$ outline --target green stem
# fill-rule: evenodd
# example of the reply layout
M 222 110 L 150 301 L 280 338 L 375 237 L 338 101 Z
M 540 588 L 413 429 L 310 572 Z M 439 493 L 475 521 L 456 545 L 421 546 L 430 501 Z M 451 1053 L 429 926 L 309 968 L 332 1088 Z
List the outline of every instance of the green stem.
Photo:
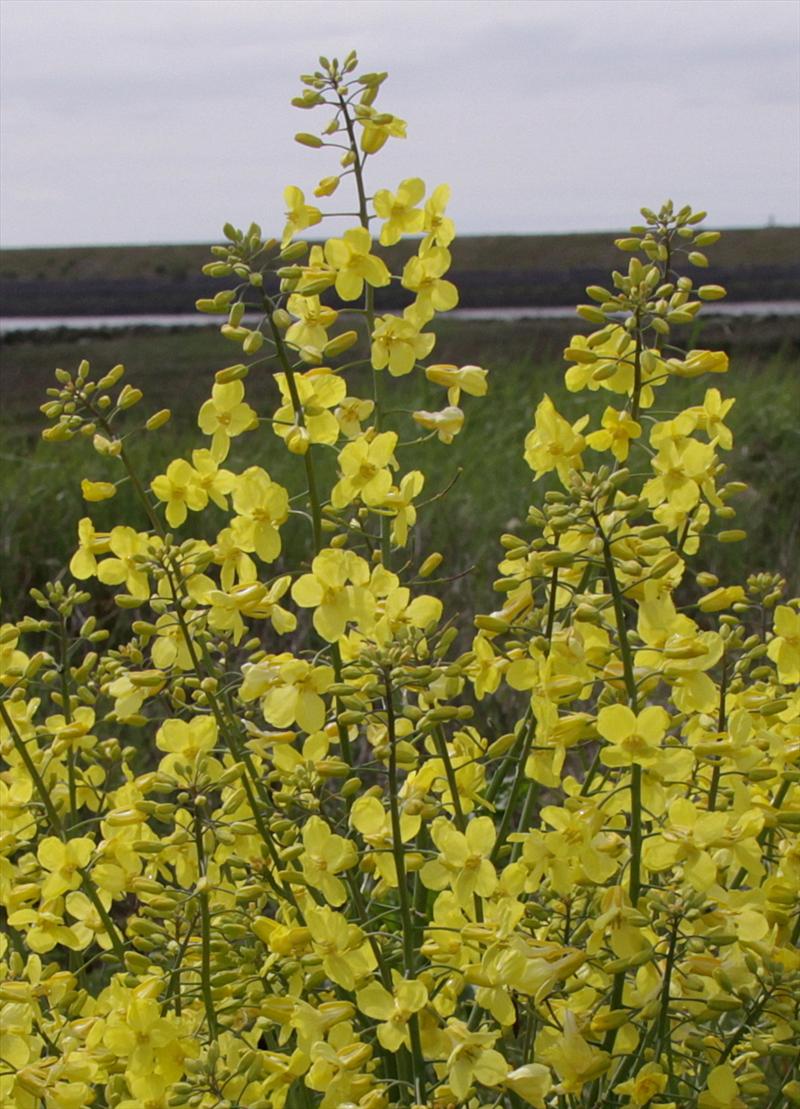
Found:
M 72 707 L 69 686 L 69 661 L 68 638 L 66 620 L 63 612 L 59 612 L 59 638 L 60 660 L 59 666 L 63 715 L 67 726 L 72 722 Z M 68 780 L 69 814 L 67 821 L 68 826 L 73 826 L 77 821 L 77 788 L 75 758 L 75 749 L 70 741 L 67 753 L 67 774 Z
M 84 871 L 80 870 L 82 888 L 100 917 L 112 946 L 115 955 L 119 961 L 123 962 L 125 953 L 124 944 L 116 927 L 101 900 L 88 874 Z
M 204 888 L 199 895 L 201 923 L 201 986 L 210 1040 L 217 1040 L 218 1028 L 211 983 L 211 936 L 208 891 Z M 205 857 L 202 836 L 201 816 L 196 812 L 194 823 L 194 833 L 199 875 L 202 880 L 206 877 Z
M 434 730 L 433 735 L 436 750 L 443 762 L 453 805 L 455 824 L 459 831 L 463 833 L 466 828 L 466 820 L 462 809 L 455 772 L 448 751 L 445 736 L 440 726 Z
M 718 718 L 718 730 L 721 734 L 727 728 L 726 714 L 727 669 L 725 656 L 723 653 L 723 660 L 720 691 L 720 700 Z M 721 761 L 714 766 L 709 792 L 708 810 L 715 811 L 717 796 L 721 774 Z
M 531 820 L 539 795 L 539 783 L 532 779 L 528 784 L 526 793 L 517 828 L 517 833 L 524 833 L 531 827 Z M 517 860 L 523 849 L 523 843 L 518 842 L 513 844 L 510 859 L 511 863 Z
M 293 368 L 290 363 L 283 338 L 273 319 L 274 304 L 269 297 L 265 296 L 264 303 L 278 357 L 284 371 L 296 422 L 301 427 L 306 428 L 303 406 L 298 391 Z M 311 510 L 315 554 L 322 549 L 321 505 L 312 455 L 312 449 L 310 444 L 303 456 L 308 487 L 309 502 Z
M 551 641 L 554 626 L 556 611 L 556 599 L 558 584 L 558 567 L 554 567 L 552 572 L 550 590 L 547 621 L 545 635 L 548 641 Z
M 642 371 L 641 367 L 642 345 L 642 337 L 639 312 L 637 310 L 636 315 L 636 333 L 634 359 L 634 382 L 632 399 L 631 414 L 633 420 L 638 422 L 640 407 L 640 399 L 642 387 Z
M 592 515 L 602 541 L 605 568 L 613 600 L 620 652 L 622 658 L 625 684 L 631 711 L 638 713 L 638 695 L 633 658 L 627 631 L 623 598 L 616 575 L 611 545 L 597 514 Z M 641 881 L 642 815 L 641 790 L 641 766 L 635 762 L 631 768 L 631 826 L 630 830 L 631 852 L 629 875 L 629 894 L 632 905 L 636 906 L 640 893 Z
M 662 1052 L 666 1051 L 669 1077 L 669 1089 L 673 1082 L 673 1059 L 669 1013 L 671 980 L 675 959 L 677 940 L 680 927 L 680 917 L 674 917 L 672 923 L 663 982 L 657 1030 L 657 1042 L 656 1057 L 660 1058 Z
M 510 830 L 521 791 L 525 781 L 525 768 L 532 745 L 535 728 L 535 719 L 530 712 L 525 729 L 525 738 L 507 804 L 499 827 L 495 844 L 490 857 L 491 862 L 495 862 Z
M 523 725 L 517 738 L 512 747 L 502 759 L 500 765 L 494 774 L 484 796 L 486 801 L 492 804 L 497 796 L 505 780 L 508 771 L 513 763 L 518 763 L 521 750 L 527 742 L 528 728 L 532 715 L 532 711 L 529 707 L 523 720 Z
M 406 979 L 414 979 L 416 974 L 415 932 L 409 900 L 402 839 L 399 797 L 400 786 L 396 753 L 397 742 L 391 678 L 387 669 L 383 673 L 386 697 L 387 728 L 389 741 L 389 796 L 392 833 L 392 850 L 398 885 L 398 897 L 401 920 L 404 971 Z M 425 1088 L 425 1064 L 422 1052 L 418 1018 L 415 1012 L 409 1019 L 409 1028 L 414 1076 L 415 1100 L 423 1105 L 426 1101 Z
M 0 714 L 9 732 L 14 746 L 35 786 L 37 792 L 46 812 L 52 828 L 60 838 L 65 839 L 64 828 L 60 817 L 53 803 L 48 790 L 12 718 L 8 712 L 3 701 L 0 701 Z
M 717 1062 L 717 1066 L 724 1064 L 732 1053 L 734 1048 L 744 1036 L 750 1027 L 752 1021 L 757 1018 L 771 997 L 771 990 L 765 990 L 761 998 L 755 1001 L 746 1012 L 740 1024 L 728 1042 L 723 1052 Z
M 338 98 L 349 141 L 350 151 L 353 157 L 353 172 L 358 197 L 359 221 L 362 227 L 368 231 L 370 222 L 363 169 L 365 159 L 361 160 L 354 125 L 345 99 L 339 93 Z M 383 387 L 383 371 L 373 370 L 373 385 L 375 408 L 375 431 L 380 432 L 383 424 L 384 410 Z M 364 312 L 369 338 L 375 329 L 374 289 L 367 283 L 365 290 Z M 388 567 L 390 562 L 390 518 L 382 516 L 380 520 L 381 553 L 383 564 Z

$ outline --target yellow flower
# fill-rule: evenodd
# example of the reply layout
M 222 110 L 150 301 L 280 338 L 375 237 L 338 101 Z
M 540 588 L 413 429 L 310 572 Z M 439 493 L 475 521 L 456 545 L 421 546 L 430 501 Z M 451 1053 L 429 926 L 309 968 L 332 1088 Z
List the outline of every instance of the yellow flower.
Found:
M 648 480 L 643 486 L 642 495 L 652 507 L 666 501 L 677 511 L 687 512 L 696 506 L 700 498 L 700 486 L 711 477 L 711 467 L 715 457 L 713 444 L 703 444 L 691 439 L 680 446 L 668 439 L 661 446 L 651 465 L 657 476 Z
M 426 249 L 421 245 L 420 253 L 408 260 L 404 266 L 401 282 L 403 287 L 417 294 L 414 304 L 407 316 L 420 326 L 432 319 L 437 312 L 445 312 L 454 309 L 459 301 L 458 290 L 454 284 L 443 277 L 451 265 L 451 256 L 446 248 L 439 246 L 432 246 Z
M 385 884 L 394 889 L 397 885 L 397 875 L 392 850 L 392 825 L 390 815 L 377 797 L 369 795 L 357 798 L 353 804 L 350 814 L 350 822 L 371 849 L 369 857 L 374 859 L 376 869 Z M 420 815 L 409 813 L 402 809 L 400 819 L 401 842 L 406 843 L 416 835 L 421 825 Z
M 455 226 L 452 220 L 444 215 L 451 195 L 450 185 L 441 184 L 433 190 L 425 205 L 424 212 L 423 229 L 426 233 L 423 242 L 425 249 L 433 245 L 447 248 L 455 237 Z
M 370 580 L 370 570 L 366 561 L 353 553 L 336 549 L 325 549 L 311 563 L 311 573 L 303 575 L 294 583 L 291 593 L 296 603 L 302 607 L 314 609 L 313 623 L 317 633 L 329 642 L 335 642 L 343 636 L 348 621 L 362 621 L 371 615 L 374 608 L 374 599 L 365 587 Z
M 182 459 L 176 459 L 169 463 L 165 474 L 157 475 L 151 483 L 151 489 L 158 499 L 166 503 L 166 518 L 170 527 L 179 527 L 186 520 L 188 508 L 194 511 L 202 510 L 208 503 L 208 496 L 205 490 L 197 483 L 195 471 L 188 462 Z
M 198 716 L 188 720 L 173 718 L 165 721 L 156 733 L 156 745 L 158 749 L 167 753 L 158 766 L 163 773 L 170 775 L 174 772 L 176 762 L 187 763 L 192 773 L 202 756 L 212 751 L 216 745 L 218 737 L 217 724 L 212 716 Z
M 347 991 L 353 991 L 358 983 L 373 971 L 377 964 L 375 956 L 361 929 L 348 921 L 345 916 L 327 907 L 315 907 L 306 910 L 305 915 L 313 947 L 322 957 L 322 967 L 330 979 Z
M 651 837 L 645 845 L 643 852 L 643 864 L 651 871 L 660 872 L 682 863 L 685 880 L 701 893 L 707 894 L 716 883 L 717 866 L 708 849 L 721 846 L 728 824 L 728 819 L 725 813 L 714 812 L 700 813 L 689 799 L 678 798 L 669 805 L 668 819 L 662 833 Z
M 231 439 L 257 426 L 257 414 L 244 400 L 244 385 L 240 379 L 231 382 L 213 384 L 211 398 L 203 403 L 198 413 L 198 424 L 204 434 L 212 436 L 211 452 L 216 460 L 222 461 L 227 457 Z
M 358 122 L 363 128 L 361 136 L 361 148 L 365 154 L 374 154 L 378 152 L 390 137 L 405 138 L 407 126 L 406 121 L 387 113 L 376 113 L 374 109 L 367 106 L 357 105 Z
M 706 373 L 722 373 L 727 372 L 729 363 L 728 355 L 723 352 L 715 352 L 704 350 L 690 350 L 684 359 L 673 358 L 667 359 L 666 368 L 676 376 L 690 378 L 696 377 Z
M 629 1104 L 639 1109 L 649 1103 L 651 1099 L 664 1091 L 666 1087 L 668 1078 L 656 1061 L 645 1064 L 633 1078 L 619 1084 L 614 1087 L 615 1092 L 627 1095 L 629 1099 Z
M 450 444 L 463 427 L 464 419 L 464 414 L 460 408 L 452 405 L 436 412 L 423 410 L 413 411 L 412 417 L 416 423 L 426 430 L 435 431 L 439 440 L 446 444 Z
M 154 666 L 163 670 L 169 670 L 174 664 L 183 671 L 192 670 L 194 663 L 191 652 L 185 640 L 182 627 L 175 615 L 166 613 L 159 617 L 155 624 L 156 630 L 156 637 L 151 646 L 151 658 Z
M 95 942 L 104 950 L 111 950 L 113 946 L 112 941 L 108 934 L 106 926 L 93 902 L 81 891 L 76 890 L 66 894 L 65 905 L 67 911 L 75 921 L 71 928 L 81 943 L 82 948 L 88 947 L 90 943 Z M 104 908 L 109 911 L 113 896 L 106 890 L 100 889 L 97 895 Z
M 192 450 L 192 465 L 194 469 L 193 481 L 217 507 L 224 511 L 228 508 L 227 496 L 233 489 L 235 482 L 235 475 L 230 471 L 219 467 L 218 461 L 210 450 L 203 448 Z
M 397 444 L 397 435 L 393 432 L 383 432 L 371 438 L 363 436 L 350 442 L 344 446 L 339 455 L 340 478 L 331 493 L 331 502 L 335 508 L 343 508 L 357 498 L 370 507 L 380 505 L 391 488 L 392 479 L 389 467 L 394 461 L 394 451 Z
M 620 462 L 624 462 L 628 458 L 630 440 L 638 438 L 641 433 L 641 425 L 635 421 L 625 412 L 619 412 L 611 407 L 607 407 L 603 413 L 602 422 L 603 429 L 592 433 L 586 436 L 586 442 L 589 447 L 598 451 L 611 450 L 615 458 Z
M 700 1093 L 697 1104 L 699 1109 L 745 1109 L 745 1102 L 738 1096 L 739 1088 L 732 1066 L 725 1064 L 713 1068 L 708 1075 L 706 1089 Z
M 345 301 L 357 300 L 362 294 L 365 281 L 371 287 L 380 287 L 390 284 L 390 274 L 383 260 L 369 252 L 373 241 L 365 228 L 360 227 L 345 231 L 342 239 L 329 239 L 325 245 L 325 258 L 329 265 L 336 270 L 335 288 L 338 294 Z
M 448 404 L 453 405 L 459 405 L 461 391 L 473 396 L 485 396 L 488 391 L 487 375 L 488 371 L 477 366 L 469 365 L 461 367 L 449 364 L 438 364 L 426 367 L 425 373 L 428 380 L 437 384 L 444 386 L 448 389 Z
M 36 826 L 35 816 L 31 810 L 29 803 L 33 792 L 33 784 L 29 778 L 17 778 L 9 784 L 0 779 L 0 826 L 5 834 L 14 836 L 19 839 L 29 839 L 35 834 Z
M 545 1109 L 545 1099 L 552 1087 L 552 1080 L 549 1068 L 541 1064 L 530 1063 L 519 1067 L 509 1073 L 502 1083 L 503 1087 L 509 1089 L 520 1098 L 537 1109 Z
M 103 1043 L 114 1055 L 125 1061 L 125 1068 L 135 1073 L 146 1073 L 158 1067 L 169 1081 L 176 1081 L 182 1071 L 182 1061 L 174 1055 L 178 1044 L 178 1028 L 173 1020 L 163 1017 L 158 1002 L 152 998 L 133 996 L 124 1011 L 113 1010 L 109 1017 L 103 1035 Z
M 326 367 L 316 367 L 304 373 L 294 375 L 294 381 L 302 407 L 305 426 L 311 443 L 335 444 L 339 436 L 339 422 L 330 410 L 342 401 L 346 393 L 346 382 L 331 369 Z M 297 418 L 285 374 L 276 373 L 275 378 L 281 392 L 284 404 L 274 413 L 273 431 L 284 440 L 297 425 Z
M 263 562 L 273 562 L 282 551 L 279 527 L 288 519 L 289 503 L 287 489 L 272 480 L 267 472 L 258 466 L 251 466 L 237 477 L 233 493 L 233 505 L 237 514 L 232 521 L 232 530 L 236 543 L 242 550 L 255 552 Z
M 69 720 L 62 714 L 57 714 L 47 717 L 45 724 L 52 737 L 51 748 L 54 754 L 61 754 L 65 751 L 90 750 L 96 742 L 96 736 L 90 734 L 95 724 L 95 711 L 87 706 L 79 706 L 72 714 Z
M 328 824 L 318 816 L 311 816 L 305 823 L 303 830 L 303 841 L 304 851 L 300 858 L 304 874 L 312 888 L 319 890 L 328 903 L 334 906 L 343 905 L 347 898 L 347 891 L 345 885 L 336 875 L 341 871 L 352 868 L 356 863 L 358 858 L 355 846 L 352 842 L 332 832 Z
M 408 1024 L 412 1016 L 424 1008 L 428 1000 L 428 991 L 422 982 L 403 978 L 397 971 L 392 971 L 393 990 L 392 994 L 376 980 L 357 992 L 356 998 L 359 1009 L 370 1018 L 380 1021 L 376 1031 L 379 1043 L 390 1052 L 397 1052 L 401 1046 L 411 1047 Z
M 296 288 L 298 292 L 313 284 L 319 289 L 327 288 L 333 285 L 336 279 L 336 273 L 335 268 L 326 262 L 323 247 L 316 243 L 310 250 L 307 263 L 302 268 L 301 276 L 289 287 Z
M 585 1084 L 604 1073 L 610 1065 L 612 1059 L 607 1052 L 598 1049 L 589 1044 L 580 1033 L 576 1016 L 571 1010 L 567 1009 L 563 1016 L 563 1030 L 560 1035 L 554 1034 L 550 1045 L 540 1053 L 542 1058 L 555 1069 L 562 1081 L 556 1091 L 565 1094 L 579 1094 Z
M 421 332 L 417 323 L 406 315 L 402 318 L 388 314 L 378 318 L 372 335 L 371 358 L 373 369 L 378 370 L 388 367 L 391 376 L 402 376 L 412 371 L 416 361 L 425 358 L 433 348 L 435 341 L 435 335 Z
M 447 1024 L 446 1035 L 452 1047 L 446 1061 L 447 1083 L 458 1101 L 465 1099 L 472 1082 L 478 1082 L 489 1087 L 500 1086 L 508 1077 L 509 1067 L 503 1056 L 492 1047 L 500 1033 L 494 1032 L 476 1032 L 469 1029 L 468 1025 L 459 1020 L 450 1019 Z
M 661 706 L 647 706 L 637 715 L 627 706 L 618 704 L 602 707 L 597 720 L 597 731 L 611 746 L 602 748 L 600 758 L 604 765 L 612 767 L 636 765 L 650 766 L 659 760 L 661 743 L 669 725 L 669 715 Z
M 710 441 L 715 440 L 717 445 L 724 450 L 731 450 L 733 443 L 733 436 L 731 431 L 724 423 L 725 417 L 735 403 L 735 398 L 723 400 L 719 391 L 715 388 L 706 389 L 703 405 L 687 409 L 687 413 L 695 419 L 697 428 L 706 433 Z
M 69 569 L 73 576 L 79 580 L 84 580 L 97 574 L 97 568 L 96 555 L 109 552 L 109 533 L 103 532 L 96 532 L 90 518 L 84 517 L 79 521 L 78 528 L 79 545 L 70 562 Z
M 497 875 L 490 858 L 496 840 L 496 830 L 492 819 L 484 816 L 470 821 L 464 833 L 458 831 L 446 818 L 438 817 L 431 827 L 431 837 L 439 852 L 439 858 L 426 863 L 419 874 L 426 888 L 438 890 L 451 887 L 460 905 L 467 907 L 471 906 L 473 896 L 490 897 L 497 885 Z
M 23 908 L 9 914 L 7 923 L 15 928 L 25 927 L 25 944 L 36 955 L 48 953 L 59 945 L 78 951 L 89 945 L 84 943 L 85 937 L 79 937 L 73 929 L 64 924 L 59 908 L 61 903 L 57 901 L 42 901 L 37 909 Z
M 284 191 L 284 202 L 286 206 L 286 217 L 287 221 L 284 228 L 281 246 L 286 247 L 296 232 L 304 230 L 320 222 L 322 218 L 322 213 L 318 208 L 306 204 L 303 191 L 295 186 L 287 186 Z
M 374 400 L 345 396 L 335 410 L 334 413 L 342 433 L 347 439 L 354 439 L 362 434 L 361 422 L 369 417 L 374 410 Z
M 97 573 L 99 580 L 105 584 L 114 585 L 124 584 L 131 595 L 143 599 L 149 596 L 150 590 L 147 574 L 138 560 L 147 551 L 147 536 L 136 532 L 132 527 L 118 526 L 112 529 L 109 535 L 108 545 L 110 552 L 114 557 L 106 558 L 98 564 Z
M 383 503 L 394 510 L 396 514 L 392 524 L 392 541 L 399 547 L 403 547 L 407 544 L 409 528 L 415 525 L 417 513 L 412 500 L 421 492 L 424 485 L 424 476 L 421 471 L 414 470 L 407 474 L 402 479 L 399 488 L 392 488 L 386 495 Z
M 215 564 L 221 567 L 220 583 L 224 591 L 230 591 L 237 580 L 241 583 L 250 583 L 256 580 L 257 576 L 256 564 L 242 548 L 236 543 L 232 528 L 224 528 L 218 534 L 212 549 Z
M 588 414 L 571 426 L 557 411 L 551 399 L 546 393 L 535 412 L 535 425 L 525 438 L 525 460 L 534 471 L 537 480 L 544 474 L 555 469 L 564 485 L 568 482 L 570 473 L 582 466 L 582 452 L 585 446 L 585 437 L 580 433 L 588 421 Z
M 778 605 L 775 610 L 773 630 L 774 638 L 769 642 L 767 650 L 768 656 L 778 666 L 778 676 L 781 683 L 790 684 L 800 682 L 800 613 L 785 605 Z
M 327 330 L 338 318 L 339 314 L 336 310 L 321 304 L 319 296 L 305 296 L 293 293 L 288 299 L 286 307 L 289 313 L 297 318 L 297 321 L 289 326 L 285 334 L 286 342 L 299 348 L 306 347 L 316 348 L 321 351 L 328 341 Z
M 401 182 L 395 195 L 386 189 L 380 189 L 374 194 L 373 202 L 376 213 L 384 222 L 380 235 L 380 243 L 386 247 L 397 243 L 404 234 L 414 234 L 423 228 L 423 211 L 417 207 L 426 192 L 424 182 L 418 178 L 410 178 Z
M 280 635 L 293 631 L 296 627 L 296 617 L 277 603 L 287 591 L 291 580 L 288 575 L 282 575 L 268 587 L 260 582 L 248 580 L 231 587 L 226 591 L 210 590 L 202 601 L 210 605 L 208 617 L 209 626 L 216 630 L 230 632 L 234 643 L 238 643 L 244 632 L 243 616 L 255 619 L 270 620 L 275 631 Z
M 37 852 L 37 858 L 44 871 L 48 872 L 41 888 L 42 901 L 49 901 L 68 891 L 77 889 L 81 883 L 81 870 L 86 867 L 95 850 L 95 843 L 90 837 L 79 837 L 64 841 L 54 836 L 48 836 L 41 840 Z
M 286 729 L 296 721 L 302 729 L 310 733 L 321 730 L 325 722 L 326 706 L 321 694 L 334 682 L 334 670 L 327 666 L 313 666 L 307 661 L 289 656 L 277 656 L 272 660 L 244 667 L 245 680 L 241 690 L 243 700 L 248 701 L 262 696 L 262 709 L 265 719 L 276 728 Z
M 95 482 L 84 478 L 81 482 L 81 490 L 83 498 L 87 501 L 92 502 L 102 501 L 113 498 L 116 494 L 116 488 L 115 484 L 108 482 Z
M 467 672 L 474 686 L 475 695 L 478 700 L 482 700 L 485 695 L 496 691 L 503 675 L 508 667 L 508 661 L 503 657 L 496 654 L 490 640 L 486 636 L 479 634 L 473 639 L 472 648 L 475 658 L 469 665 Z

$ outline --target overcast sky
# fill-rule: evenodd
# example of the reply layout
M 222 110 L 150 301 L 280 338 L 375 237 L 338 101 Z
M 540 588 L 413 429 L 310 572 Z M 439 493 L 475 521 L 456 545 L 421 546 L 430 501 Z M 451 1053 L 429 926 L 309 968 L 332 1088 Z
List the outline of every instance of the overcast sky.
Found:
M 392 187 L 411 174 L 453 185 L 452 212 L 462 233 L 610 229 L 633 222 L 642 203 L 656 208 L 665 197 L 707 208 L 716 227 L 800 223 L 800 4 L 793 0 L 1 0 L 2 123 L 0 237 L 4 246 L 213 241 L 225 220 L 280 230 L 283 186 L 291 182 L 307 189 L 337 167 L 334 154 L 298 147 L 291 135 L 327 117 L 290 108 L 289 99 L 299 92 L 298 73 L 314 69 L 319 53 L 342 56 L 355 46 L 365 69 L 390 71 L 380 104 L 409 122 L 409 138 L 391 144 L 372 162 L 370 185 Z

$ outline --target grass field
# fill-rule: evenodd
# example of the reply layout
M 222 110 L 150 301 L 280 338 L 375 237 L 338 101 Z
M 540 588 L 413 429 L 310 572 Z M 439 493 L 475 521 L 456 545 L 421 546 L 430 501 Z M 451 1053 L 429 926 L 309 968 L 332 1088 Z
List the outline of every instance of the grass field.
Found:
M 167 405 L 176 410 L 175 421 L 159 434 L 134 439 L 132 449 L 149 481 L 170 459 L 202 443 L 193 415 L 209 392 L 214 370 L 235 360 L 235 350 L 213 331 L 184 330 L 164 334 L 156 331 L 82 337 L 73 334 L 9 343 L 4 354 L 6 421 L 0 428 L 0 496 L 4 509 L 0 534 L 0 588 L 7 613 L 22 611 L 28 588 L 60 573 L 72 553 L 77 521 L 86 511 L 79 492 L 80 477 L 106 477 L 107 465 L 84 441 L 54 446 L 37 438 L 42 419 L 37 411 L 56 364 L 72 369 L 86 356 L 101 373 L 120 360 L 128 367 L 129 379 L 144 388 L 146 413 Z M 564 324 L 460 322 L 440 325 L 437 357 L 443 361 L 480 363 L 490 369 L 492 393 L 485 401 L 466 398 L 467 426 L 449 449 L 437 443 L 423 444 L 417 461 L 406 451 L 403 466 L 421 465 L 434 478 L 425 493 L 432 495 L 460 474 L 443 510 L 440 502 L 421 516 L 421 546 L 446 552 L 448 572 L 459 576 L 474 563 L 475 571 L 457 578 L 450 590 L 462 606 L 495 607 L 490 587 L 498 554 L 497 536 L 543 497 L 546 483 L 534 484 L 520 451 L 541 394 L 549 392 L 565 415 L 577 419 L 587 401 L 565 392 L 560 351 L 569 333 Z M 732 373 L 711 383 L 738 399 L 729 419 L 738 443 L 730 458 L 730 476 L 748 482 L 750 489 L 739 500 L 741 520 L 750 533 L 747 545 L 722 546 L 709 543 L 708 565 L 735 581 L 741 570 L 778 568 L 799 586 L 797 550 L 800 539 L 800 435 L 800 382 L 795 359 L 779 349 L 754 350 L 748 331 L 739 350 L 733 342 Z M 231 458 L 235 468 L 258 462 L 297 492 L 303 470 L 268 430 L 239 438 Z M 415 375 L 391 382 L 392 404 L 398 409 L 439 406 L 442 392 Z M 100 527 L 125 519 L 140 524 L 131 496 L 123 489 L 114 502 L 92 506 L 92 514 Z M 261 411 L 271 410 L 275 393 L 270 378 L 251 376 L 247 390 Z M 682 382 L 672 393 L 674 407 L 702 400 L 704 383 Z M 349 378 L 351 393 L 370 395 L 369 374 L 360 371 Z M 305 550 L 305 535 L 289 535 L 289 544 Z M 592 397 L 595 415 L 602 411 L 604 398 Z

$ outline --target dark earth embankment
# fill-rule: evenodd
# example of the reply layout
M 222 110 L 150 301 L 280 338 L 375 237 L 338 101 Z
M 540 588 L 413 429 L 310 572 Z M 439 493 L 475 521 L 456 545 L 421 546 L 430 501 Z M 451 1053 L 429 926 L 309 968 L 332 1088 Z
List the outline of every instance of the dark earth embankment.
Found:
M 81 247 L 5 251 L 0 260 L 0 301 L 3 316 L 15 317 L 191 313 L 196 299 L 208 296 L 229 283 L 204 277 L 199 271 L 210 256 L 206 244 L 163 246 Z M 473 236 L 455 240 L 450 277 L 458 284 L 463 308 L 518 307 L 544 307 L 573 304 L 584 299 L 587 284 L 607 283 L 610 270 L 625 267 L 626 259 L 613 246 L 614 232 L 586 234 L 521 236 Z M 710 252 L 711 266 L 706 270 L 696 270 L 697 281 L 724 284 L 732 301 L 781 301 L 800 296 L 800 228 L 731 229 Z M 408 294 L 395 285 L 376 292 L 378 309 L 395 309 L 407 303 Z M 386 252 L 392 272 L 398 273 L 416 245 L 408 240 Z

